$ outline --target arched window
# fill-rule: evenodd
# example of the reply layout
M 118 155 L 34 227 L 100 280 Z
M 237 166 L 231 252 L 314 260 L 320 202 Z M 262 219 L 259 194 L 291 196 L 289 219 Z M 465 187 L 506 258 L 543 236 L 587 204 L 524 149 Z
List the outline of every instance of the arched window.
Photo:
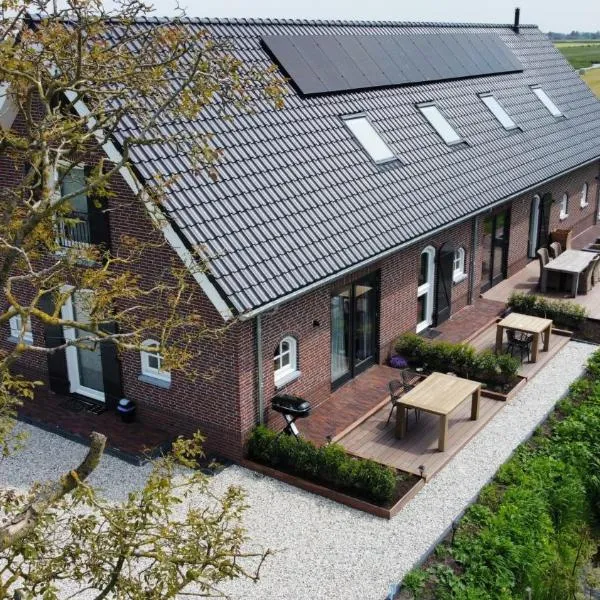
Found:
M 286 336 L 279 343 L 274 352 L 274 382 L 277 387 L 280 387 L 287 383 L 298 375 L 297 362 L 297 342 L 295 338 L 291 336 Z
M 569 205 L 568 207 L 569 198 L 567 193 L 564 193 L 561 200 L 560 205 L 560 219 L 563 220 L 567 218 L 568 216 L 568 211 Z
M 584 208 L 588 206 L 588 184 L 586 181 L 582 186 L 580 204 L 581 208 Z
M 427 246 L 422 252 L 420 256 L 417 297 L 417 325 L 416 330 L 419 332 L 433 324 L 434 288 L 435 262 L 436 249 L 431 246 Z
M 150 378 L 157 379 L 167 382 L 171 382 L 171 372 L 163 370 L 163 357 L 159 352 L 141 351 L 141 367 L 142 375 Z M 151 348 L 160 346 L 158 342 L 151 339 L 143 341 L 143 346 Z
M 458 247 L 454 253 L 453 278 L 454 284 L 464 280 L 466 278 L 465 259 L 465 249 L 462 247 Z

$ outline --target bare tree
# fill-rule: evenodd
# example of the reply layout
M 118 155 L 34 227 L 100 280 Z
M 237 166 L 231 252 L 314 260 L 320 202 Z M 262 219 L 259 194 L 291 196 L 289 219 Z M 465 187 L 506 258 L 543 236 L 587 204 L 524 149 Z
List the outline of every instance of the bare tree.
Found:
M 193 378 L 191 366 L 198 340 L 218 339 L 224 330 L 208 323 L 192 309 L 198 290 L 191 275 L 206 268 L 203 248 L 196 248 L 187 264 L 175 259 L 159 281 L 147 282 L 137 268 L 148 252 L 166 244 L 161 233 L 167 222 L 162 204 L 179 175 L 155 173 L 138 188 L 134 200 L 118 205 L 114 185 L 118 177 L 134 179 L 132 156 L 144 148 L 166 145 L 183 153 L 194 176 L 215 178 L 222 149 L 213 146 L 211 132 L 198 133 L 185 124 L 199 119 L 207 111 L 225 121 L 248 109 L 250 99 L 264 98 L 276 108 L 282 105 L 283 82 L 271 67 L 254 68 L 241 62 L 226 41 L 214 39 L 201 26 L 192 27 L 178 18 L 163 22 L 148 22 L 150 7 L 137 0 L 122 0 L 108 12 L 100 0 L 68 0 L 63 8 L 48 1 L 2 0 L 0 26 L 0 108 L 0 124 L 12 110 L 16 126 L 0 129 L 0 160 L 14 175 L 0 182 L 0 288 L 3 298 L 0 322 L 18 324 L 15 347 L 0 354 L 0 450 L 5 457 L 15 449 L 14 418 L 19 402 L 33 402 L 39 383 L 14 374 L 15 361 L 28 353 L 49 355 L 74 346 L 91 350 L 110 343 L 118 352 L 141 351 L 160 353 L 165 370 L 181 369 Z M 197 595 L 216 595 L 218 582 L 238 576 L 258 577 L 258 570 L 247 570 L 242 549 L 245 535 L 240 521 L 244 506 L 243 492 L 233 488 L 220 498 L 211 498 L 206 478 L 197 471 L 175 480 L 176 465 L 182 462 L 191 468 L 200 455 L 201 435 L 177 443 L 173 454 L 157 462 L 145 488 L 118 506 L 102 500 L 86 480 L 100 460 L 106 439 L 95 433 L 88 454 L 79 467 L 23 495 L 3 489 L 0 530 L 0 598 L 16 590 L 20 598 L 57 598 L 59 581 L 68 580 L 96 591 L 95 598 L 170 598 L 195 583 Z M 144 237 L 122 236 L 116 253 L 111 245 L 90 239 L 78 207 L 83 198 L 90 199 L 100 215 L 109 210 L 144 210 L 154 234 Z M 79 332 L 54 346 L 26 342 L 31 322 Z M 174 514 L 173 507 L 193 489 L 199 489 L 207 499 L 207 504 Z M 64 310 L 76 294 L 79 302 L 77 314 Z M 252 566 L 259 567 L 265 555 L 259 554 Z

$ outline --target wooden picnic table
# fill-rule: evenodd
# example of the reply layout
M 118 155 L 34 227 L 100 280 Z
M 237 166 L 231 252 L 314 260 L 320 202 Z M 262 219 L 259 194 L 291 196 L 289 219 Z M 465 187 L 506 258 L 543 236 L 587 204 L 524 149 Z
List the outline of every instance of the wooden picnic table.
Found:
M 578 287 L 580 274 L 585 270 L 595 257 L 595 253 L 579 250 L 574 250 L 570 249 L 565 251 L 556 258 L 547 263 L 544 267 L 541 276 L 540 288 L 544 294 L 547 290 L 547 285 L 548 271 L 563 273 L 571 274 L 571 295 L 576 298 Z
M 407 409 L 412 408 L 440 416 L 440 424 L 438 450 L 445 451 L 448 428 L 448 416 L 467 398 L 471 397 L 471 420 L 477 420 L 479 413 L 481 383 L 450 375 L 434 372 L 414 388 L 401 397 L 397 404 L 396 415 L 396 425 L 395 434 L 397 438 L 401 439 L 406 435 L 407 417 Z
M 540 336 L 545 333 L 543 350 L 548 352 L 553 323 L 552 320 L 513 312 L 497 323 L 496 347 L 495 348 L 496 353 L 500 353 L 502 350 L 504 329 L 510 329 L 525 332 L 533 335 L 531 354 L 531 362 L 536 362 L 538 357 L 539 343 Z

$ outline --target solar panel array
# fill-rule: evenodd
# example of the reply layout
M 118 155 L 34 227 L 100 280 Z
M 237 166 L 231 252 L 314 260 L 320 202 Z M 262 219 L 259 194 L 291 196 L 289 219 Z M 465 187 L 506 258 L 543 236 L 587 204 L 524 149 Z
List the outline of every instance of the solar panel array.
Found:
M 432 82 L 523 71 L 523 67 L 517 58 L 496 33 L 452 33 L 389 35 L 268 35 L 262 37 L 262 43 L 302 95 L 306 96 L 339 92 Z

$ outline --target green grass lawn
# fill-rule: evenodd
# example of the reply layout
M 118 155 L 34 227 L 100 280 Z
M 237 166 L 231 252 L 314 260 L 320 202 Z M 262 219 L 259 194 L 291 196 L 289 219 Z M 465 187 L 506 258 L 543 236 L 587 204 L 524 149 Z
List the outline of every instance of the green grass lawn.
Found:
M 561 42 L 555 44 L 556 48 L 563 54 L 575 69 L 588 67 L 595 63 L 600 63 L 600 42 L 596 41 L 574 43 L 572 42 L 561 43 Z
M 582 74 L 583 79 L 597 96 L 600 99 L 600 68 L 592 69 Z

